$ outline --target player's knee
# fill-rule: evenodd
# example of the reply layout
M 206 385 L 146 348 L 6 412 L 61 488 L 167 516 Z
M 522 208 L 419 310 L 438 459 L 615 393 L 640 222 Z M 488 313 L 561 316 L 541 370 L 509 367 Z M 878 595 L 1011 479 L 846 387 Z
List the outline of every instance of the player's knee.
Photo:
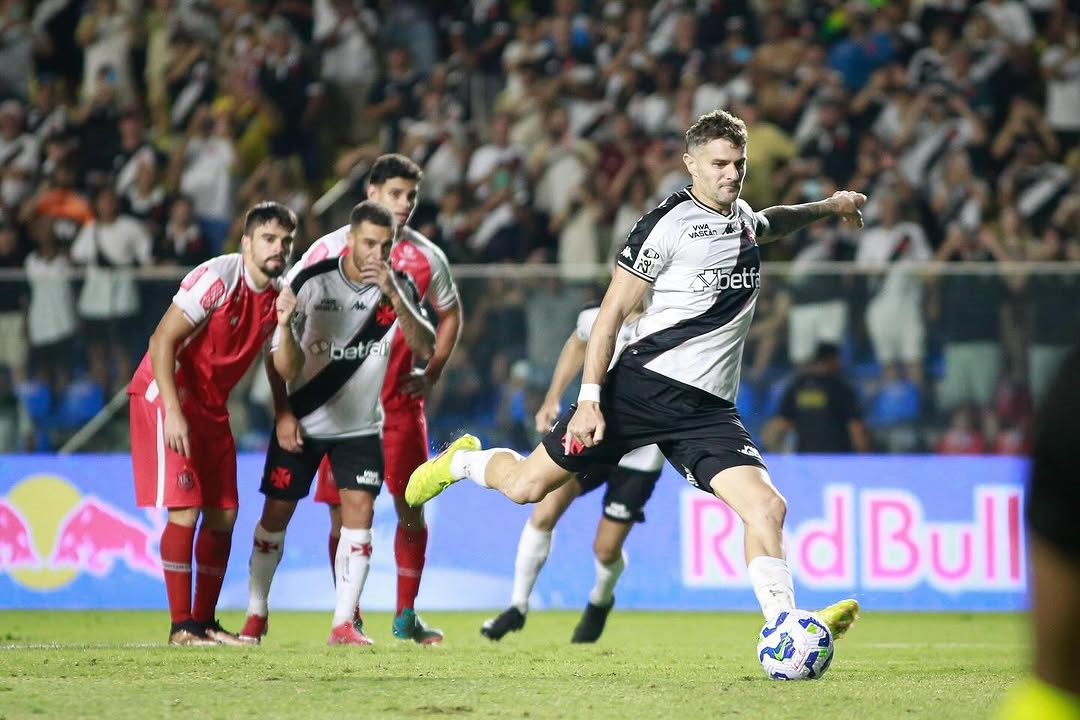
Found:
M 602 564 L 609 565 L 615 562 L 621 557 L 622 551 L 621 545 L 599 539 L 594 542 L 594 553 L 597 560 Z
M 785 498 L 776 491 L 762 496 L 750 507 L 749 517 L 744 518 L 744 522 L 749 525 L 772 529 L 782 527 L 786 516 L 787 505 Z
M 530 516 L 529 523 L 536 530 L 544 532 L 552 532 L 557 522 L 557 516 L 549 512 L 535 512 Z
M 507 497 L 517 504 L 531 504 L 540 502 L 548 493 L 547 488 L 540 483 L 527 478 L 518 478 L 509 485 L 505 493 Z

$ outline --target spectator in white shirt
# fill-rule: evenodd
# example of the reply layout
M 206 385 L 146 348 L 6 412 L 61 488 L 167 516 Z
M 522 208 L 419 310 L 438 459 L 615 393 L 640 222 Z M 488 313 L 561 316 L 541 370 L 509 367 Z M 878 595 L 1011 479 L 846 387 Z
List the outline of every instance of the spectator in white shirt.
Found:
M 185 136 L 176 144 L 170 163 L 167 187 L 170 191 L 182 193 L 192 199 L 197 220 L 215 255 L 221 252 L 233 213 L 233 183 L 231 174 L 237 156 L 229 131 L 227 118 L 223 116 L 214 117 L 207 106 L 201 104 L 193 113 Z
M 98 190 L 95 200 L 95 219 L 81 229 L 72 248 L 72 260 L 88 266 L 79 301 L 79 313 L 86 322 L 91 377 L 108 391 L 111 387 L 108 357 L 112 355 L 118 383 L 126 382 L 132 371 L 132 353 L 128 349 L 132 324 L 137 318 L 140 308 L 139 294 L 133 269 L 137 265 L 149 265 L 152 259 L 152 239 L 141 223 L 130 217 L 118 214 L 118 199 L 111 185 Z
M 47 220 L 38 220 L 34 225 L 36 248 L 27 257 L 24 265 L 30 290 L 27 327 L 28 331 L 30 365 L 39 381 L 47 384 L 55 393 L 66 386 L 70 379 L 77 321 L 72 286 L 72 267 L 70 259 L 63 253 Z
M 858 244 L 856 263 L 861 267 L 875 271 L 869 277 L 871 297 L 866 310 L 866 325 L 876 357 L 888 380 L 903 376 L 922 389 L 924 380 L 922 361 L 925 355 L 925 329 L 922 310 L 923 284 L 919 274 L 919 267 L 929 261 L 932 253 L 924 231 L 919 224 L 901 219 L 898 193 L 895 188 L 881 195 L 879 211 L 879 224 L 864 231 Z

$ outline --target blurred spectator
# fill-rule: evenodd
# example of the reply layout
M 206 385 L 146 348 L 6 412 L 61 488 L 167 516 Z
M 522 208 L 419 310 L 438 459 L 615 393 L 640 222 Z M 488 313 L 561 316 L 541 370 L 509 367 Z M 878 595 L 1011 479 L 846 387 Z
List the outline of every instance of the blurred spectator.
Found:
M 142 344 L 143 338 L 133 338 L 130 333 L 140 309 L 139 291 L 132 268 L 151 264 L 153 241 L 139 222 L 119 212 L 119 203 L 114 188 L 105 185 L 95 196 L 95 219 L 82 228 L 71 250 L 73 261 L 87 266 L 86 278 L 80 295 L 78 309 L 86 324 L 91 378 L 108 392 L 116 386 L 125 384 L 132 371 L 132 347 Z
M 386 64 L 386 76 L 377 83 L 368 100 L 365 117 L 371 121 L 380 124 L 386 134 L 381 140 L 381 144 L 384 149 L 393 149 L 400 146 L 402 132 L 401 123 L 403 119 L 414 117 L 418 114 L 421 89 L 420 78 L 414 69 L 407 49 L 400 47 L 389 48 L 385 56 Z
M 187 132 L 176 144 L 171 157 L 166 187 L 173 193 L 179 192 L 190 197 L 193 201 L 196 217 L 206 238 L 210 242 L 212 255 L 218 253 L 223 246 L 233 214 L 231 170 L 237 158 L 225 117 L 214 117 L 206 105 L 200 105 L 192 115 Z
M 314 0 L 314 40 L 321 52 L 321 78 L 329 95 L 329 106 L 337 109 L 329 115 L 334 139 L 340 144 L 357 144 L 370 139 L 371 128 L 361 122 L 369 94 L 378 79 L 379 63 L 376 44 L 379 28 L 379 17 L 360 0 Z
M 70 112 L 66 104 L 62 80 L 57 76 L 49 74 L 42 74 L 37 77 L 37 83 L 26 118 L 26 129 L 34 135 L 43 146 L 49 139 L 68 134 L 71 128 Z
M 159 263 L 169 265 L 179 265 L 183 267 L 191 267 L 199 264 L 212 257 L 209 244 L 200 227 L 195 221 L 192 200 L 186 196 L 181 195 L 174 199 L 169 210 L 168 220 L 165 226 L 162 243 L 158 245 L 155 255 Z
M 88 201 L 75 187 L 77 175 L 76 167 L 71 160 L 64 158 L 56 165 L 51 174 L 41 182 L 36 192 L 22 204 L 19 214 L 19 221 L 27 226 L 39 218 L 44 218 L 50 223 L 52 232 L 60 245 L 65 248 L 70 248 L 81 228 L 93 220 L 93 211 Z
M 0 5 L 0 98 L 13 97 L 23 102 L 29 101 L 31 81 L 33 77 L 33 30 L 27 19 L 27 3 L 23 0 L 4 0 Z
M 845 280 L 821 264 L 833 260 L 850 260 L 854 257 L 853 246 L 846 234 L 834 224 L 819 223 L 808 230 L 809 241 L 794 259 L 790 281 L 790 311 L 788 325 L 788 349 L 791 362 L 798 364 L 809 362 L 818 345 L 823 343 L 840 345 L 845 335 L 848 322 L 848 305 Z
M 791 379 L 783 393 L 777 415 L 768 421 L 761 432 L 766 447 L 774 451 L 792 448 L 798 453 L 864 453 L 870 451 L 870 443 L 855 390 L 843 377 L 839 348 L 835 345 L 823 343 L 815 349 L 811 362 Z M 794 443 L 788 436 L 794 434 Z
M 1042 74 L 1046 82 L 1045 116 L 1048 124 L 1057 135 L 1062 149 L 1067 150 L 1080 144 L 1080 92 L 1080 20 L 1076 14 L 1065 14 L 1063 27 L 1058 29 L 1059 40 L 1044 51 L 1040 58 Z
M 974 175 L 967 150 L 962 148 L 958 148 L 949 152 L 946 156 L 941 174 L 931 182 L 930 207 L 941 232 L 954 225 L 966 232 L 975 232 L 982 224 L 983 216 L 990 204 L 991 192 L 985 181 Z
M 9 208 L 17 206 L 32 190 L 32 181 L 38 169 L 40 150 L 38 140 L 30 133 L 24 131 L 24 112 L 22 104 L 17 100 L 6 100 L 0 104 L 0 204 Z
M 906 182 L 913 186 L 920 186 L 937 171 L 937 164 L 943 154 L 952 149 L 985 144 L 987 138 L 984 123 L 974 113 L 964 98 L 938 83 L 921 90 L 906 108 L 902 126 L 894 144 L 898 147 L 907 148 L 900 156 L 899 167 Z
M 77 325 L 72 286 L 73 271 L 69 257 L 57 241 L 50 223 L 46 220 L 38 220 L 33 227 L 35 247 L 25 260 L 25 268 L 30 289 L 30 298 L 27 313 L 30 364 L 38 381 L 44 383 L 51 389 L 53 396 L 57 396 L 71 379 L 72 360 L 75 355 L 75 334 Z
M 306 61 L 298 40 L 292 33 L 287 21 L 280 17 L 272 17 L 263 27 L 265 54 L 258 75 L 259 88 L 275 107 L 280 123 L 270 140 L 271 156 L 284 159 L 297 154 L 302 162 L 306 181 L 315 181 L 320 168 L 315 135 L 316 121 L 323 103 L 323 89 Z
M 7 368 L 13 385 L 17 385 L 27 378 L 26 308 L 27 298 L 22 286 L 5 280 L 3 292 L 0 292 L 0 368 Z M 20 243 L 15 227 L 6 221 L 0 221 L 0 268 L 21 268 L 24 262 L 25 253 Z
M 855 261 L 872 272 L 868 277 L 870 297 L 866 312 L 866 323 L 876 358 L 884 370 L 886 380 L 904 377 L 921 389 L 924 385 L 923 360 L 925 353 L 925 332 L 921 267 L 930 260 L 932 252 L 924 232 L 918 224 L 901 218 L 900 209 L 901 197 L 893 190 L 884 193 L 880 201 L 880 212 L 877 225 L 865 230 L 859 240 Z
M 133 181 L 122 194 L 121 203 L 123 213 L 141 222 L 156 246 L 162 236 L 168 210 L 166 194 L 163 186 L 159 181 L 155 156 L 148 153 L 135 162 Z
M 952 412 L 948 427 L 935 446 L 935 450 L 938 454 L 957 455 L 971 455 L 984 453 L 987 448 L 979 427 L 979 420 L 980 412 L 976 407 L 968 405 L 961 405 Z
M 91 0 L 87 5 L 76 31 L 76 39 L 85 51 L 83 63 L 83 77 L 81 97 L 84 102 L 91 100 L 97 91 L 97 86 L 100 77 L 105 77 L 107 81 L 116 88 L 116 93 L 122 104 L 128 104 L 135 98 L 130 67 L 130 53 L 133 32 L 132 19 L 119 5 L 118 0 Z

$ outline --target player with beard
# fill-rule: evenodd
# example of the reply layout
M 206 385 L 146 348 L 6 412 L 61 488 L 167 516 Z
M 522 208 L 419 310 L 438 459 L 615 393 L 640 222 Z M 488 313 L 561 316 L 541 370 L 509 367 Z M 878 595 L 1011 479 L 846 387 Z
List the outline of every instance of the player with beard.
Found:
M 423 644 L 442 642 L 442 632 L 426 626 L 414 610 L 426 557 L 428 534 L 422 507 L 410 507 L 402 497 L 411 472 L 430 456 L 423 398 L 439 378 L 460 336 L 461 314 L 459 297 L 445 255 L 434 243 L 406 225 L 416 204 L 422 171 L 410 158 L 397 154 L 380 155 L 369 172 L 366 197 L 391 209 L 398 223 L 390 258 L 393 269 L 407 273 L 438 316 L 434 354 L 420 367 L 401 335 L 395 336 L 381 397 L 386 415 L 383 430 L 386 485 L 393 498 L 398 519 L 394 547 L 397 575 L 396 609 L 392 629 L 394 637 Z M 259 639 L 266 630 L 270 582 L 283 550 L 276 538 L 285 528 L 278 518 L 264 516 L 256 528 L 251 559 L 248 615 L 240 636 Z M 314 500 L 328 504 L 331 522 L 328 553 L 333 574 L 341 530 L 341 498 L 329 464 L 325 459 L 320 468 Z M 276 437 L 283 450 L 299 452 L 299 424 L 283 393 L 280 378 L 268 367 L 275 398 Z M 299 264 L 303 268 L 350 252 L 346 225 L 318 239 L 305 253 Z M 354 621 L 359 633 L 364 629 L 358 610 Z
M 129 384 L 131 447 L 137 505 L 168 508 L 168 520 L 160 540 L 160 552 L 171 617 L 169 645 L 241 644 L 236 636 L 223 630 L 214 615 L 227 565 L 238 505 L 235 447 L 226 404 L 230 391 L 245 374 L 275 328 L 278 304 L 293 302 L 279 292 L 278 278 L 284 273 L 298 221 L 294 213 L 279 203 L 265 202 L 253 206 L 246 214 L 240 252 L 211 258 L 188 273 L 150 339 L 149 348 Z M 192 556 L 197 567 L 192 600 Z
M 527 459 L 503 447 L 482 451 L 476 437 L 466 434 L 413 473 L 405 494 L 409 504 L 420 505 L 464 477 L 520 503 L 538 502 L 577 473 L 599 464 L 614 465 L 629 450 L 656 443 L 669 461 L 692 485 L 725 501 L 743 520 L 745 554 L 751 583 L 767 622 L 795 606 L 793 577 L 784 556 L 782 534 L 787 502 L 775 487 L 758 450 L 743 425 L 735 407 L 744 344 L 760 288 L 760 243 L 780 238 L 823 218 L 841 218 L 862 227 L 863 194 L 842 190 L 821 201 L 754 211 L 740 196 L 746 169 L 747 135 L 744 121 L 721 110 L 702 115 L 687 131 L 683 161 L 693 181 L 644 216 L 629 233 L 588 341 L 580 396 Z M 843 634 L 855 619 L 859 603 L 849 598 L 819 612 L 836 638 Z M 620 327 L 648 293 L 651 297 L 632 338 L 617 356 L 614 351 Z

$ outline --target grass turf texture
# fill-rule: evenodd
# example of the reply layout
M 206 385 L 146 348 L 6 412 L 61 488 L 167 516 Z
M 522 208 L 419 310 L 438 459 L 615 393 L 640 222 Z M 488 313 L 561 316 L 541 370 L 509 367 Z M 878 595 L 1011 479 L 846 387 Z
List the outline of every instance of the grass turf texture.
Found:
M 388 613 L 367 613 L 364 628 L 378 643 L 371 648 L 326 647 L 330 613 L 276 613 L 271 616 L 270 634 L 260 647 L 165 648 L 168 626 L 165 612 L 0 611 L 0 718 L 275 718 L 351 717 L 580 718 L 830 717 L 863 720 L 903 718 L 987 718 L 1006 688 L 1021 676 L 1029 657 L 1026 621 L 1015 614 L 864 614 L 849 636 L 838 643 L 836 659 L 824 680 L 782 683 L 766 679 L 753 654 L 761 616 L 745 613 L 647 613 L 615 610 L 599 643 L 589 646 L 568 644 L 579 613 L 546 611 L 530 613 L 525 629 L 494 644 L 479 634 L 480 623 L 492 613 L 424 613 L 425 621 L 446 631 L 448 640 L 438 648 L 393 640 Z M 225 627 L 237 632 L 243 615 L 227 611 L 220 617 Z

